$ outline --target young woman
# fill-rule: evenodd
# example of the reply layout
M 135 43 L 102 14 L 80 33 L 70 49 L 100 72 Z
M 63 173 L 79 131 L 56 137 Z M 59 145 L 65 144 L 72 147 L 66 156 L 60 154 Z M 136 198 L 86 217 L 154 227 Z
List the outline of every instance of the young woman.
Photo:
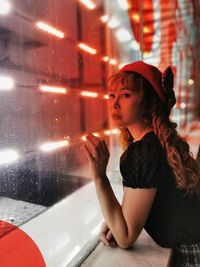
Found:
M 169 66 L 163 74 L 155 67 L 138 60 L 123 67 L 120 71 L 108 79 L 109 101 L 109 109 L 114 123 L 120 130 L 120 143 L 124 151 L 120 159 L 120 169 L 123 179 L 123 200 L 121 205 L 115 197 L 106 174 L 106 170 L 109 158 L 109 152 L 105 141 L 89 133 L 86 142 L 83 147 L 88 159 L 96 190 L 105 220 L 101 234 L 102 241 L 110 246 L 114 240 L 120 248 L 129 248 L 136 240 L 144 227 L 152 238 L 161 246 L 173 249 L 170 266 L 200 266 L 200 190 L 199 163 L 194 159 L 189 151 L 189 146 L 176 130 L 176 123 L 172 122 L 169 117 L 172 108 L 176 102 L 173 89 L 173 74 Z

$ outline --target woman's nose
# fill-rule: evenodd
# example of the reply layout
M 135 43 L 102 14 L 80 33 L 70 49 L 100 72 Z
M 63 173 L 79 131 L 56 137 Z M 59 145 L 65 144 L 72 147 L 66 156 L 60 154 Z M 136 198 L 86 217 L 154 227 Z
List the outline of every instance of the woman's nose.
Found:
M 116 98 L 114 101 L 113 105 L 114 109 L 118 109 L 120 107 L 118 99 Z

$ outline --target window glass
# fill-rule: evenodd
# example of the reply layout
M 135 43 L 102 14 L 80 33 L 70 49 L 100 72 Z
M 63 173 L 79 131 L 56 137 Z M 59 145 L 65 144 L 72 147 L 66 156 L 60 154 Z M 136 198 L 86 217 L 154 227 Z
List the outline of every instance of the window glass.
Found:
M 183 1 L 179 4 L 172 1 L 139 1 L 113 0 L 107 1 L 99 0 L 89 1 L 67 0 L 1 0 L 0 7 L 0 184 L 0 196 L 1 218 L 19 224 L 29 219 L 90 182 L 91 178 L 86 157 L 80 150 L 85 134 L 89 131 L 105 139 L 112 153 L 109 165 L 109 174 L 119 170 L 118 159 L 114 155 L 121 152 L 117 144 L 117 135 L 108 116 L 106 92 L 106 77 L 117 71 L 126 63 L 141 59 L 148 63 L 156 65 L 163 70 L 167 65 L 171 65 L 175 74 L 175 88 L 177 99 L 177 104 L 173 111 L 173 117 L 178 123 L 181 128 L 190 125 L 195 116 L 196 109 L 199 104 L 199 94 L 195 88 L 194 82 L 196 70 L 194 66 L 198 66 L 199 62 L 195 63 L 196 39 L 198 32 L 190 25 L 197 25 L 198 21 L 192 1 Z M 28 202 L 31 206 L 31 212 L 24 213 L 19 207 L 24 208 Z

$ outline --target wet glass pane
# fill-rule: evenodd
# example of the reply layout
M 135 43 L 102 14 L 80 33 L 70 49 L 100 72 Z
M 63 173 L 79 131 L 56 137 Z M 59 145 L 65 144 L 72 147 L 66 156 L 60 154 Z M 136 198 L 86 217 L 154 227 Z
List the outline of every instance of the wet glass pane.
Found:
M 35 1 L 21 0 L 19 1 L 4 1 L 1 7 L 0 24 L 0 111 L 1 118 L 0 125 L 0 133 L 1 137 L 0 144 L 0 185 L 1 201 L 5 201 L 5 198 L 36 204 L 40 212 L 44 207 L 48 207 L 65 197 L 89 182 L 91 179 L 85 167 L 86 159 L 79 149 L 86 131 L 100 131 L 108 126 L 106 112 L 105 99 L 96 100 L 80 94 L 84 91 L 104 93 L 103 70 L 102 62 L 98 58 L 84 53 L 78 45 L 83 41 L 99 50 L 101 46 L 101 23 L 91 23 L 98 14 L 98 10 L 91 15 L 75 1 Z M 87 27 L 92 28 L 88 35 Z M 12 215 L 8 219 L 13 222 Z

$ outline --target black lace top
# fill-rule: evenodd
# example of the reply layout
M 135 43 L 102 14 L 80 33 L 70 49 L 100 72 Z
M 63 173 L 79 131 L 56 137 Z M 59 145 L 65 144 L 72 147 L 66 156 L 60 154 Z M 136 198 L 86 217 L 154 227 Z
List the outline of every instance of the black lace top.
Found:
M 149 132 L 140 140 L 130 144 L 126 151 L 123 153 L 120 159 L 120 169 L 123 179 L 123 186 L 134 188 L 157 188 L 157 192 L 150 212 L 144 228 L 149 234 L 160 246 L 167 247 L 173 247 L 179 244 L 190 244 L 200 242 L 200 200 L 195 196 L 190 197 L 186 196 L 184 192 L 176 188 L 176 180 L 172 170 L 167 161 L 166 154 L 154 132 Z

